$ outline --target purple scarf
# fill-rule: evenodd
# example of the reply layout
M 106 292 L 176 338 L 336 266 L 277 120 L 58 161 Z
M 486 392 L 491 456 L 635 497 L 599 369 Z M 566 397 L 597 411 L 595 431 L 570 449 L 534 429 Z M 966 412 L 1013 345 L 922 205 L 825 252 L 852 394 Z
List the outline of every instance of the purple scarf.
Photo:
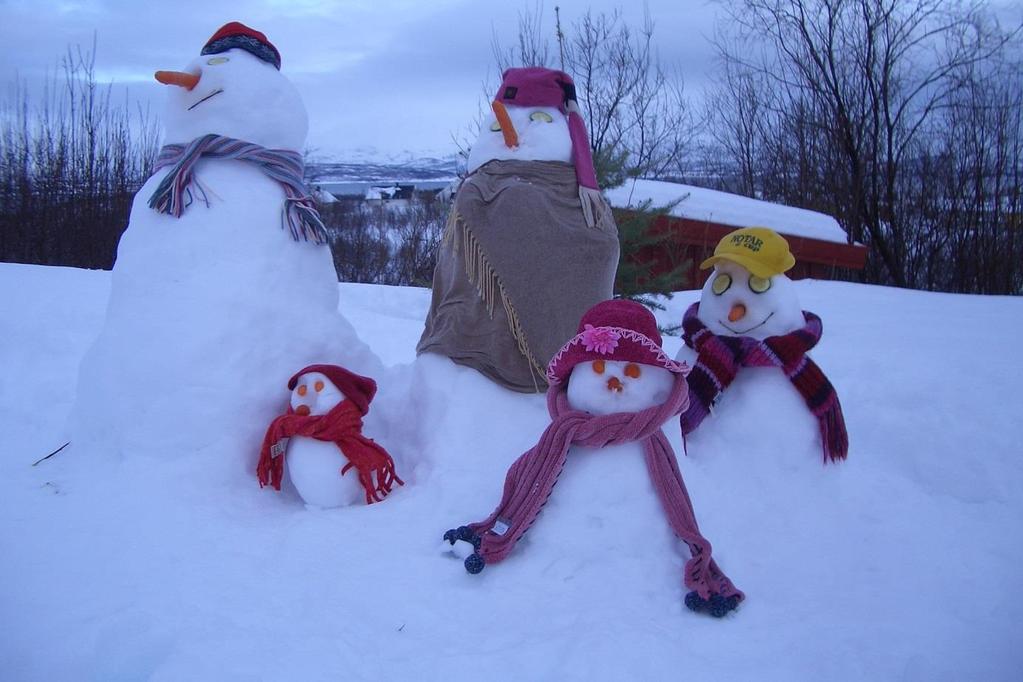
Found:
M 697 317 L 699 303 L 693 303 L 683 317 L 683 341 L 698 352 L 697 361 L 688 378 L 692 399 L 680 418 L 683 436 L 695 430 L 709 413 L 711 407 L 723 391 L 731 384 L 741 367 L 777 367 L 783 371 L 803 398 L 807 406 L 817 419 L 821 435 L 825 462 L 846 459 L 848 450 L 848 438 L 841 406 L 836 392 L 820 368 L 805 354 L 818 343 L 822 333 L 821 319 L 811 312 L 803 311 L 805 326 L 786 335 L 769 337 L 761 341 L 752 338 L 714 335 Z
M 648 471 L 671 528 L 689 547 L 692 555 L 684 569 L 684 584 L 694 592 L 687 596 L 686 603 L 692 610 L 706 610 L 718 617 L 732 609 L 745 597 L 713 561 L 711 544 L 702 536 L 672 448 L 661 429 L 665 422 L 685 409 L 688 402 L 688 392 L 684 376 L 678 374 L 671 394 L 664 404 L 638 412 L 594 416 L 586 412 L 572 410 L 568 404 L 565 384 L 551 386 L 547 401 L 552 420 L 537 444 L 517 459 L 507 473 L 502 499 L 496 510 L 486 520 L 448 531 L 444 536 L 452 544 L 459 539 L 472 542 L 477 551 L 464 562 L 469 573 L 479 573 L 487 563 L 496 563 L 504 559 L 535 520 L 553 490 L 572 444 L 599 447 L 638 441 L 642 442 Z
M 253 164 L 269 177 L 280 184 L 286 196 L 282 214 L 282 230 L 286 225 L 295 241 L 305 240 L 320 244 L 327 243 L 327 232 L 303 182 L 304 165 L 300 153 L 282 149 L 270 149 L 248 142 L 214 134 L 209 134 L 194 140 L 187 145 L 172 144 L 162 147 L 156 163 L 155 170 L 170 166 L 171 170 L 163 179 L 149 200 L 149 206 L 157 211 L 179 217 L 192 201 L 191 185 L 202 195 L 202 199 L 209 207 L 209 201 L 205 190 L 195 176 L 195 166 L 202 158 L 233 159 Z

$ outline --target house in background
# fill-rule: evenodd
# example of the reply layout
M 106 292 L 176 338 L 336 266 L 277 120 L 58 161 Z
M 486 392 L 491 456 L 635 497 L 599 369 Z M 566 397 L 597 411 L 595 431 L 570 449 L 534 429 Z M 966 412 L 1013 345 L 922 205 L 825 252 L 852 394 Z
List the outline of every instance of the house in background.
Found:
M 831 216 L 816 212 L 772 203 L 706 188 L 660 181 L 636 179 L 604 192 L 613 208 L 624 210 L 640 206 L 649 200 L 651 207 L 663 207 L 677 202 L 667 215 L 657 217 L 651 230 L 667 236 L 661 247 L 639 256 L 656 262 L 655 272 L 666 272 L 688 259 L 692 265 L 679 283 L 679 288 L 701 288 L 710 271 L 699 269 L 699 264 L 712 254 L 718 242 L 726 234 L 741 227 L 762 226 L 775 230 L 786 238 L 797 263 L 787 274 L 794 279 L 808 278 L 831 279 L 838 269 L 863 269 L 868 249 L 864 245 L 851 243 L 846 233 Z

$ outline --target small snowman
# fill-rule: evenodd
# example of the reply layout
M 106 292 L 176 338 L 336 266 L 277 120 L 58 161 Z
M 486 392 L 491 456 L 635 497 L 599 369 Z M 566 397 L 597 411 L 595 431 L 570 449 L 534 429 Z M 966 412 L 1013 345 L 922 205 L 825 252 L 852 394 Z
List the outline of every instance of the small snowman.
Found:
M 660 427 L 688 404 L 687 366 L 670 359 L 661 348 L 661 339 L 653 314 L 636 302 L 615 299 L 598 304 L 585 313 L 575 334 L 549 363 L 547 403 L 552 420 L 537 444 L 512 464 L 505 481 L 503 499 L 488 519 L 447 531 L 444 537 L 451 545 L 465 544 L 473 551 L 463 562 L 467 571 L 474 574 L 506 558 L 539 515 L 564 469 L 571 469 L 575 459 L 605 458 L 612 463 L 628 457 L 643 465 L 661 504 L 661 509 L 675 535 L 687 544 L 691 554 L 684 571 L 684 583 L 691 591 L 684 600 L 688 608 L 720 617 L 735 608 L 744 597 L 712 560 L 710 543 L 702 536 L 672 448 Z M 563 477 L 571 477 L 574 471 L 566 470 Z
M 246 466 L 246 449 L 276 412 L 272 391 L 296 364 L 308 364 L 343 347 L 345 364 L 363 371 L 376 371 L 376 358 L 338 311 L 337 276 L 323 226 L 303 181 L 302 150 L 307 132 L 307 114 L 297 90 L 281 71 L 281 55 L 265 35 L 235 21 L 219 29 L 182 71 L 157 71 L 156 79 L 166 85 L 165 140 L 153 174 L 136 195 L 111 276 L 110 297 L 101 333 L 82 360 L 71 426 L 73 443 L 98 451 L 127 454 L 183 453 L 222 443 L 235 465 Z
M 288 412 L 274 419 L 265 434 L 256 473 L 261 487 L 269 485 L 280 491 L 286 465 L 291 481 L 307 505 L 324 508 L 349 506 L 363 499 L 368 504 L 380 501 L 390 493 L 395 483 L 403 486 L 403 481 L 396 475 L 394 461 L 384 448 L 362 434 L 362 421 L 376 392 L 376 382 L 334 365 L 310 365 L 297 373 L 288 381 L 288 389 L 292 391 Z
M 784 273 L 796 264 L 784 237 L 765 227 L 748 227 L 723 236 L 712 255 L 701 264 L 702 269 L 714 267 L 702 290 L 700 301 L 690 306 L 683 317 L 683 338 L 686 344 L 675 358 L 695 363 L 689 376 L 690 404 L 681 416 L 682 433 L 687 437 L 702 424 L 734 381 L 732 392 L 754 394 L 748 407 L 763 413 L 797 393 L 815 420 L 820 436 L 825 462 L 841 460 L 847 456 L 848 439 L 838 394 L 820 369 L 806 353 L 818 343 L 823 329 L 819 316 L 801 309 L 793 283 Z M 747 415 L 747 424 L 764 425 L 771 421 L 770 414 Z M 728 428 L 740 430 L 733 419 Z
M 432 303 L 417 351 L 436 353 L 477 370 L 504 387 L 523 392 L 542 392 L 546 387 L 545 372 L 548 362 L 574 331 L 574 323 L 591 305 L 611 297 L 619 256 L 619 241 L 611 210 L 598 187 L 585 126 L 578 109 L 574 83 L 566 73 L 540 67 L 508 68 L 467 160 L 468 175 L 457 192 L 434 273 Z

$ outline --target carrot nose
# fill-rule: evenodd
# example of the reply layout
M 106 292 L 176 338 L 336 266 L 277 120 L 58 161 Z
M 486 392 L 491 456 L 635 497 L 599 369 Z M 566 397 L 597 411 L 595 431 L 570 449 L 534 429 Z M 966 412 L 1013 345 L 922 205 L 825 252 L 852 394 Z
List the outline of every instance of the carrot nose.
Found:
M 308 416 L 310 413 L 310 409 L 308 405 L 301 404 L 295 409 L 295 413 L 301 416 Z
M 196 86 L 200 79 L 200 74 L 195 74 L 186 72 L 170 71 L 156 71 L 155 76 L 156 80 L 163 84 L 174 85 L 190 90 Z
M 500 125 L 506 146 L 513 149 L 519 145 L 517 133 L 512 123 L 505 106 L 502 102 L 495 100 L 492 104 L 492 108 Z
M 610 377 L 607 382 L 607 389 L 614 392 L 618 392 L 622 391 L 624 387 L 620 380 L 616 377 Z
M 732 322 L 740 321 L 745 316 L 747 311 L 745 305 L 740 303 L 736 303 L 731 308 L 728 315 L 728 319 Z

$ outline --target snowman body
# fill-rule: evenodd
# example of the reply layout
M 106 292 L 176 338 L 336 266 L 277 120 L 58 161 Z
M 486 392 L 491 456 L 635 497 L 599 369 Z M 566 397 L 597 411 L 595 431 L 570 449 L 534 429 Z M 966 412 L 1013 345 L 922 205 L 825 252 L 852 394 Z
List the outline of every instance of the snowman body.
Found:
M 820 455 L 820 438 L 818 425 L 799 393 L 781 369 L 776 367 L 741 367 L 731 385 L 719 396 L 710 414 L 686 439 L 688 452 L 694 453 L 739 452 L 742 466 L 799 468 Z M 783 274 L 761 279 L 736 262 L 723 260 L 718 262 L 702 290 L 697 316 L 710 331 L 719 336 L 746 336 L 759 340 L 793 332 L 805 324 L 793 281 Z M 694 366 L 698 355 L 692 348 L 683 345 L 675 359 Z
M 635 539 L 649 537 L 651 526 L 663 527 L 665 542 L 671 537 L 659 499 L 651 483 L 643 446 L 639 441 L 598 447 L 571 445 L 554 493 L 546 501 L 542 514 L 543 531 L 528 534 L 531 545 L 544 548 L 552 556 L 576 557 L 563 568 L 572 572 L 579 562 L 604 562 L 607 553 L 625 556 L 649 555 L 661 551 L 647 542 L 638 545 Z M 675 375 L 661 367 L 625 361 L 598 360 L 579 363 L 571 371 L 566 388 L 569 407 L 599 417 L 620 412 L 636 412 L 665 403 L 674 387 Z M 472 544 L 458 540 L 454 552 L 463 559 L 473 552 Z
M 354 468 L 342 473 L 348 461 L 336 443 L 297 435 L 290 438 L 287 445 L 286 466 L 289 477 L 297 491 L 307 505 L 326 508 L 348 506 L 364 501 L 366 494 L 358 478 L 358 473 Z M 300 376 L 291 396 L 291 407 L 297 414 L 317 416 L 325 414 L 345 399 L 344 395 L 323 373 L 311 372 Z
M 374 358 L 339 312 L 337 280 L 328 245 L 296 240 L 282 226 L 282 210 L 286 197 L 282 186 L 254 165 L 237 160 L 199 158 L 180 218 L 150 209 L 149 200 L 170 169 L 160 169 L 135 196 L 128 226 L 120 241 L 103 328 L 81 363 L 71 426 L 73 443 L 113 453 L 186 453 L 221 441 L 243 467 L 247 450 L 276 410 L 272 396 L 290 367 L 325 357 L 343 347 L 346 363 L 361 369 L 371 368 Z M 193 88 L 171 87 L 165 116 L 167 144 L 186 144 L 206 134 L 218 134 L 274 149 L 301 150 L 307 130 L 306 112 L 295 88 L 274 66 L 239 48 L 193 60 L 181 74 L 199 76 Z

